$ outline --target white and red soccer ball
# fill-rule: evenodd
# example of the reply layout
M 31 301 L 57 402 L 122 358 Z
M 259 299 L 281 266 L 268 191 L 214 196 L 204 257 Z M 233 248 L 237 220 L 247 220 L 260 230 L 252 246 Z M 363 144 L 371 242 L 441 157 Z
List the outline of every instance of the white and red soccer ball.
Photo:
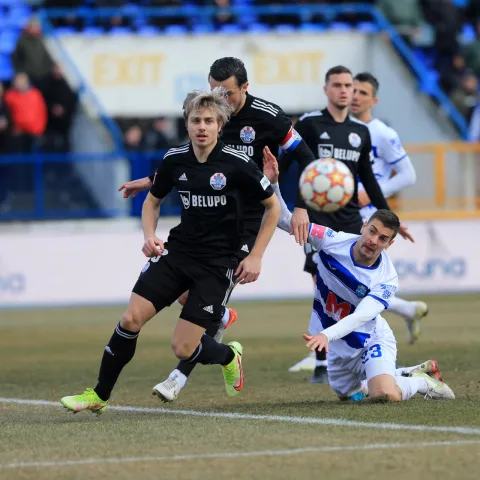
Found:
M 343 207 L 351 200 L 355 188 L 355 184 L 353 176 L 349 168 L 342 162 L 334 159 L 324 158 L 315 161 L 309 164 L 302 173 L 299 183 L 299 188 L 302 196 L 307 206 L 315 211 L 326 212 L 333 212 Z

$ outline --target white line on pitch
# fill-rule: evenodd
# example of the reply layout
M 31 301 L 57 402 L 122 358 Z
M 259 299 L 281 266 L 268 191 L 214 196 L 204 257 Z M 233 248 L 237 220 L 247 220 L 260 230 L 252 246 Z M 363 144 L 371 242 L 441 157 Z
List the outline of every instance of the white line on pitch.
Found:
M 363 422 L 340 419 L 328 418 L 303 417 L 272 415 L 259 415 L 242 413 L 224 412 L 215 412 L 188 410 L 177 410 L 165 408 L 156 408 L 125 406 L 109 406 L 109 410 L 140 413 L 166 414 L 190 416 L 217 418 L 224 418 L 236 420 L 249 420 L 270 421 L 316 425 L 329 425 L 390 430 L 402 430 L 429 431 L 455 433 L 465 435 L 472 435 L 476 436 L 480 435 L 480 428 L 457 426 L 441 426 L 415 425 L 388 423 L 368 422 Z M 14 398 L 0 398 L 0 403 L 11 404 L 49 406 L 61 407 L 61 403 L 43 400 L 34 400 Z
M 205 454 L 177 455 L 178 456 L 152 456 L 121 458 L 96 458 L 80 460 L 36 462 L 24 462 L 5 464 L 0 464 L 0 468 L 7 469 L 56 467 L 78 466 L 107 463 L 127 463 L 150 462 L 182 461 L 200 459 L 217 459 L 265 456 L 284 456 L 311 453 L 358 451 L 383 450 L 411 448 L 476 445 L 480 445 L 480 441 L 442 441 L 437 442 L 407 443 L 393 443 L 364 445 L 342 446 L 312 447 L 308 447 L 296 449 L 280 450 L 253 451 L 249 452 L 232 452 Z

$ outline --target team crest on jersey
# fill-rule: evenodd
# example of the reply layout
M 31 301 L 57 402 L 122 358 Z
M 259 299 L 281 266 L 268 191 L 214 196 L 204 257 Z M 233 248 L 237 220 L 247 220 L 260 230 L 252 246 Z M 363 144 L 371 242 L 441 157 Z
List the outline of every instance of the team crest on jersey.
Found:
M 361 284 L 359 284 L 356 289 L 355 293 L 357 297 L 362 298 L 363 298 L 366 296 L 367 292 L 367 288 L 365 285 Z
M 350 144 L 355 148 L 356 148 L 360 147 L 361 143 L 361 140 L 358 134 L 354 133 L 350 133 L 348 139 Z
M 255 139 L 255 135 L 256 135 L 255 131 L 252 127 L 248 126 L 244 126 L 240 132 L 240 137 L 243 142 L 248 144 L 252 143 Z
M 213 189 L 218 191 L 223 189 L 226 185 L 226 176 L 221 173 L 216 173 L 210 177 L 210 185 L 211 185 Z

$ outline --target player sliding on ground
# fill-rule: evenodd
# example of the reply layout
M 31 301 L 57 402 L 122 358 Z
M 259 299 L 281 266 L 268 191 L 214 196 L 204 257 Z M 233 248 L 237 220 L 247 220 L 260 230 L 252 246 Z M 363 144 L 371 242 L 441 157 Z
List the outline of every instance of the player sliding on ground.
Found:
M 364 225 L 360 235 L 338 232 L 317 224 L 310 224 L 308 241 L 318 252 L 315 259 L 317 266 L 315 294 L 309 335 L 304 335 L 310 350 L 325 350 L 327 354 L 329 384 L 341 400 L 360 400 L 367 392 L 371 400 L 401 401 L 409 399 L 418 392 L 432 399 L 455 399 L 453 391 L 442 381 L 434 361 L 406 369 L 396 369 L 396 342 L 392 331 L 381 314 L 394 296 L 398 286 L 398 276 L 386 250 L 392 245 L 400 227 L 400 221 L 393 212 L 386 210 L 377 210 Z M 281 196 L 278 184 L 278 163 L 267 147 L 264 158 L 264 173 L 270 181 L 280 201 L 282 210 L 278 226 L 289 233 L 291 214 Z
M 227 345 L 215 341 L 212 335 L 204 334 L 218 327 L 235 282 L 248 283 L 256 281 L 260 273 L 262 256 L 276 228 L 280 212 L 279 202 L 266 178 L 255 163 L 243 153 L 231 149 L 217 138 L 232 113 L 223 88 L 216 88 L 210 93 L 191 92 L 184 101 L 184 114 L 190 143 L 182 147 L 169 149 L 155 174 L 152 188 L 143 205 L 142 220 L 145 241 L 142 251 L 149 259 L 133 289 L 129 304 L 104 351 L 97 385 L 94 389 L 88 388 L 83 394 L 63 397 L 60 403 L 75 413 L 87 409 L 100 415 L 107 408 L 111 393 L 122 370 L 134 356 L 138 336 L 145 323 L 166 307 L 170 305 L 186 290 L 190 293 L 181 313 L 171 340 L 172 350 L 177 358 L 189 362 L 221 366 L 228 396 L 236 395 L 243 389 L 242 346 L 237 342 L 231 342 Z M 248 194 L 265 207 L 264 219 L 249 255 L 239 263 L 235 255 L 239 249 L 243 227 L 243 204 Z M 155 233 L 162 201 L 174 187 L 180 192 L 183 205 L 180 224 L 170 231 L 168 245 L 158 238 Z

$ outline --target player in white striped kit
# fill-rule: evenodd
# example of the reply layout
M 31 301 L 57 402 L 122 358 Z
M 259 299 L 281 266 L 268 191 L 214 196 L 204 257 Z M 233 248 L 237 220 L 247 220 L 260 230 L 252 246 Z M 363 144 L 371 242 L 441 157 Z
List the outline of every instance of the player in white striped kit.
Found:
M 375 175 L 385 197 L 388 198 L 415 183 L 416 179 L 415 169 L 403 147 L 398 135 L 394 130 L 378 119 L 372 117 L 372 108 L 378 102 L 377 95 L 379 85 L 378 80 L 369 73 L 359 73 L 354 80 L 354 93 L 350 111 L 353 117 L 367 125 L 371 136 L 374 162 L 372 166 Z M 422 301 L 407 301 L 400 298 L 394 297 L 390 303 L 389 310 L 400 315 L 405 319 L 408 330 L 408 342 L 412 344 L 418 339 L 420 332 L 420 321 L 428 312 L 428 306 Z M 359 181 L 359 202 L 362 207 L 361 214 L 364 221 L 369 219 L 376 209 L 370 202 L 368 196 Z M 392 177 L 392 172 L 396 173 Z
M 387 210 L 377 210 L 363 226 L 361 235 L 346 234 L 315 224 L 310 224 L 308 242 L 318 250 L 316 284 L 313 308 L 309 330 L 310 335 L 304 335 L 309 349 L 326 350 L 327 355 L 329 383 L 340 399 L 361 400 L 367 392 L 371 400 L 405 401 L 417 393 L 425 394 L 425 398 L 442 399 L 455 399 L 452 390 L 442 381 L 434 377 L 435 372 L 429 370 L 433 361 L 405 369 L 396 370 L 396 341 L 388 324 L 381 314 L 388 307 L 398 287 L 398 277 L 394 267 L 385 251 L 393 242 L 400 226 L 399 218 L 392 212 Z M 282 213 L 277 226 L 290 233 L 291 214 L 281 196 L 278 184 L 278 166 L 275 158 L 266 146 L 264 158 L 264 171 L 281 203 Z

